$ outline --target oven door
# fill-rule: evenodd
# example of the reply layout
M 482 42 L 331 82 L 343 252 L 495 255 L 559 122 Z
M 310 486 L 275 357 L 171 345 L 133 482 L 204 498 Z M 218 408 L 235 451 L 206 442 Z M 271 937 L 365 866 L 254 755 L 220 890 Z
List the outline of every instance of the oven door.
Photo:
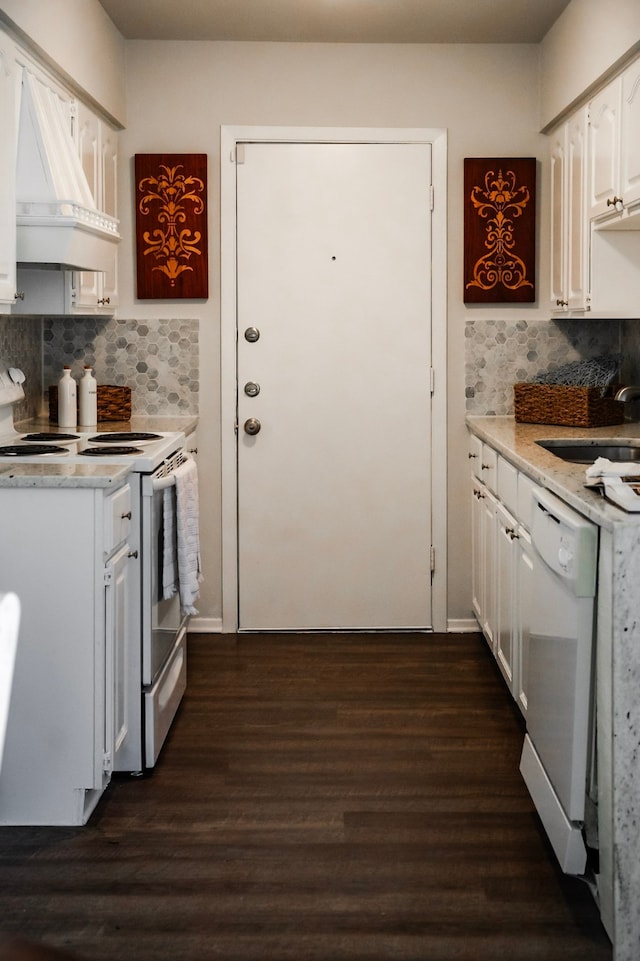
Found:
M 165 553 L 166 542 L 164 524 L 164 504 L 165 488 L 170 486 L 167 478 L 160 482 L 152 475 L 144 475 L 142 487 L 142 626 L 142 682 L 143 688 L 152 686 L 158 679 L 173 649 L 179 634 L 187 619 L 182 613 L 178 591 L 168 599 L 163 598 L 163 575 L 167 561 Z M 177 556 L 173 556 L 173 563 L 177 571 Z

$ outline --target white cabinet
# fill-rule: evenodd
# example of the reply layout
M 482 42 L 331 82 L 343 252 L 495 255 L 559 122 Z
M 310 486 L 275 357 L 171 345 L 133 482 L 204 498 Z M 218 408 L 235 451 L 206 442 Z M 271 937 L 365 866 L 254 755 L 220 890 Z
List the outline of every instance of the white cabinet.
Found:
M 640 61 L 636 61 L 617 77 L 592 99 L 589 105 L 589 159 L 588 202 L 589 215 L 591 219 L 609 218 L 623 222 L 630 216 L 639 212 L 640 202 Z
M 588 238 L 585 203 L 587 112 L 583 107 L 552 135 L 550 147 L 551 199 L 551 306 L 554 311 L 588 309 Z
M 117 220 L 117 152 L 118 148 L 117 133 L 83 103 L 78 103 L 75 128 L 78 151 L 85 175 L 98 210 Z M 71 312 L 113 314 L 118 298 L 117 250 L 114 245 L 111 265 L 108 270 L 101 272 L 72 271 L 71 275 L 70 306 Z
M 497 503 L 496 510 L 496 616 L 494 644 L 494 652 L 497 662 L 509 689 L 515 696 L 518 661 L 517 654 L 517 643 L 518 639 L 516 609 L 517 601 L 517 541 L 518 537 L 517 522 L 501 503 Z
M 121 485 L 116 491 L 101 487 L 0 487 L 0 512 L 3 517 L 3 548 L 0 552 L 0 584 L 19 595 L 22 608 L 19 644 L 0 789 L 0 825 L 80 825 L 87 821 L 110 779 L 116 753 L 127 737 L 125 689 L 128 682 L 125 652 L 140 633 L 133 633 L 133 606 L 127 603 L 138 574 L 137 545 L 128 539 L 127 509 L 128 484 Z
M 523 714 L 526 714 L 527 700 L 526 695 L 532 560 L 530 535 L 532 492 L 537 485 L 502 456 L 474 435 L 469 436 L 469 457 L 471 466 L 472 582 L 472 604 L 475 615 L 509 689 Z M 494 487 L 493 492 L 479 475 L 485 475 Z
M 16 61 L 14 44 L 6 35 L 0 32 L 0 116 L 2 120 L 2 128 L 0 136 L 0 313 L 8 313 L 15 303 L 16 287 L 16 170 L 21 74 L 21 69 Z

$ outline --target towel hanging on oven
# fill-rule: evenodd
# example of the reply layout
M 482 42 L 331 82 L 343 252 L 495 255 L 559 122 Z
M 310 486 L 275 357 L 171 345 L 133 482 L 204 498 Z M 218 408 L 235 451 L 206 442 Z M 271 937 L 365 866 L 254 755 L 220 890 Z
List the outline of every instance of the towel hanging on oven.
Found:
M 178 579 L 181 604 L 184 613 L 191 615 L 199 613 L 193 605 L 199 596 L 199 584 L 202 580 L 199 534 L 199 504 L 197 466 L 194 458 L 188 458 L 175 470 L 177 546 Z

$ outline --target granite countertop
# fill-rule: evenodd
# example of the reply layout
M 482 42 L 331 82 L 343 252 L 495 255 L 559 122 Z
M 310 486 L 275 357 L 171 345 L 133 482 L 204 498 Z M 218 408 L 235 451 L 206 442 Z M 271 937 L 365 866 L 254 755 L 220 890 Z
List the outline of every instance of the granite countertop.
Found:
M 14 464 L 0 465 L 0 488 L 12 487 L 53 488 L 117 488 L 128 476 L 131 469 L 127 466 L 96 464 L 53 464 L 49 463 L 27 464 L 17 462 Z
M 186 417 L 161 415 L 157 416 L 147 415 L 133 415 L 129 421 L 102 421 L 94 428 L 79 427 L 76 432 L 84 432 L 91 431 L 96 433 L 105 432 L 137 431 L 144 432 L 181 432 L 186 435 L 194 431 L 198 424 L 198 416 L 191 415 Z M 42 416 L 23 421 L 15 425 L 16 429 L 22 432 L 69 430 L 60 428 L 49 420 L 47 415 Z
M 547 425 L 516 423 L 514 416 L 477 416 L 467 415 L 466 421 L 469 429 L 501 454 L 510 462 L 542 486 L 561 497 L 564 501 L 600 526 L 610 529 L 619 524 L 640 525 L 640 514 L 628 513 L 604 499 L 598 492 L 585 487 L 585 465 L 565 461 L 536 444 L 537 440 L 555 438 L 585 438 L 591 440 L 602 438 L 632 438 L 640 440 L 640 423 L 630 421 L 620 425 L 594 428 L 561 427 Z

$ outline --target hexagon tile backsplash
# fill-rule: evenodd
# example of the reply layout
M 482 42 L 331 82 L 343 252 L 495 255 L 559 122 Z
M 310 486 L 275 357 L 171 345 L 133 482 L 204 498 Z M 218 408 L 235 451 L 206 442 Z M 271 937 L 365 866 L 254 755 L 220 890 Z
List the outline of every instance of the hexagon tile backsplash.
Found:
M 570 361 L 601 356 L 619 355 L 622 351 L 621 341 L 624 325 L 618 321 L 576 321 L 554 320 L 532 321 L 521 319 L 516 321 L 496 320 L 481 320 L 467 321 L 465 327 L 465 393 L 467 413 L 482 415 L 512 415 L 514 411 L 513 398 L 513 384 L 520 381 L 530 381 L 538 373 Z
M 58 382 L 64 365 L 72 366 L 72 376 L 79 378 L 86 363 L 92 365 L 98 383 L 130 387 L 132 391 L 132 413 L 139 415 L 193 415 L 199 413 L 199 321 L 195 319 L 135 320 L 123 318 L 83 317 L 45 320 L 43 328 L 43 390 L 46 396 L 49 386 Z

